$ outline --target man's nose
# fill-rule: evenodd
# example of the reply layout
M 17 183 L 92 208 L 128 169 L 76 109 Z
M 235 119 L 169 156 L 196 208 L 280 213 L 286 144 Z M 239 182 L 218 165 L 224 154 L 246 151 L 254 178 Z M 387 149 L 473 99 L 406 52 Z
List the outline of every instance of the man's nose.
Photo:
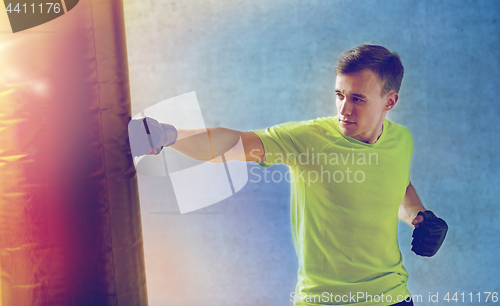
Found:
M 352 110 L 352 106 L 345 100 L 343 102 L 342 100 L 339 111 L 341 115 L 351 115 Z

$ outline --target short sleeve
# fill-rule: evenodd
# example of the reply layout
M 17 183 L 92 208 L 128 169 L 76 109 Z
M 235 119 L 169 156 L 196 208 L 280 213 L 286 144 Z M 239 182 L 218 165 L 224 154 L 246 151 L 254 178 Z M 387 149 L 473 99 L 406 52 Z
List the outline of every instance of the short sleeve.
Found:
M 297 156 L 301 153 L 302 145 L 300 140 L 306 129 L 304 122 L 289 122 L 258 130 L 250 130 L 253 132 L 260 138 L 264 147 L 265 155 L 265 161 L 258 164 L 264 167 L 267 167 L 274 164 L 282 164 L 291 165 L 295 164 Z

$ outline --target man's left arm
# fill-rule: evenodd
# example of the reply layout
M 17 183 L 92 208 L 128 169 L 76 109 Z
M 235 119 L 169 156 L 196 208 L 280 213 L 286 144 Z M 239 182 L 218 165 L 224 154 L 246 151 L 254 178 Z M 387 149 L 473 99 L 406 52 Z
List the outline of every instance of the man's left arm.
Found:
M 399 218 L 408 224 L 414 226 L 420 223 L 424 220 L 423 216 L 417 214 L 421 211 L 426 211 L 417 194 L 415 189 L 410 182 L 407 188 L 406 187 L 406 192 L 402 202 L 400 205 L 398 215 Z
M 400 219 L 415 227 L 413 231 L 412 250 L 417 255 L 429 257 L 435 255 L 441 246 L 446 236 L 448 227 L 445 221 L 435 216 L 433 212 L 426 210 L 417 195 L 415 189 L 410 182 L 406 190 L 406 193 L 400 206 L 398 215 Z

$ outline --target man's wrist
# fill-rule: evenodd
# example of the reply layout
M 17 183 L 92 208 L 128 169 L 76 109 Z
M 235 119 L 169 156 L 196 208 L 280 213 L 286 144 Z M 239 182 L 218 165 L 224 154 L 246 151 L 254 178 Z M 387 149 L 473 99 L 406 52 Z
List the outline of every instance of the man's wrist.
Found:
M 162 142 L 163 146 L 168 146 L 172 145 L 176 142 L 178 134 L 177 129 L 172 125 L 164 123 L 160 123 L 160 126 L 163 132 L 163 137 Z

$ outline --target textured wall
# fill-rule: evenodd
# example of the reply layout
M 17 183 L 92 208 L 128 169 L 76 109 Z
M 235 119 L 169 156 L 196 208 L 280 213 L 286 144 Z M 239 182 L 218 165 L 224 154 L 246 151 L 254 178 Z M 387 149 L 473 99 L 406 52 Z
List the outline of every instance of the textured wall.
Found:
M 497 157 L 500 107 L 496 100 L 499 95 L 500 28 L 497 22 L 500 11 L 500 1 L 368 1 L 228 0 L 136 1 L 124 0 L 133 113 L 168 98 L 196 90 L 207 126 L 222 126 L 243 130 L 261 128 L 283 122 L 335 115 L 333 87 L 335 78 L 333 71 L 335 61 L 341 52 L 362 43 L 381 44 L 399 53 L 406 70 L 398 105 L 389 113 L 389 119 L 407 126 L 413 133 L 415 147 L 412 165 L 412 181 L 426 206 L 447 221 L 450 227 L 449 235 L 439 253 L 431 259 L 417 257 L 410 251 L 411 227 L 401 223 L 399 237 L 406 266 L 410 273 L 409 288 L 413 294 L 421 294 L 426 302 L 430 293 L 465 292 L 467 299 L 469 292 L 500 291 L 498 256 L 500 241 L 498 237 L 499 223 L 494 221 L 498 212 L 499 161 Z M 290 235 L 288 182 L 250 183 L 235 196 L 202 210 L 185 215 L 179 215 L 168 178 L 161 179 L 139 176 L 145 244 L 149 300 L 151 305 L 289 305 L 289 295 L 295 286 L 297 263 Z M 269 171 L 285 171 L 284 166 L 273 166 Z M 252 172 L 263 175 L 262 169 L 258 168 Z M 249 170 L 258 166 L 249 163 Z

